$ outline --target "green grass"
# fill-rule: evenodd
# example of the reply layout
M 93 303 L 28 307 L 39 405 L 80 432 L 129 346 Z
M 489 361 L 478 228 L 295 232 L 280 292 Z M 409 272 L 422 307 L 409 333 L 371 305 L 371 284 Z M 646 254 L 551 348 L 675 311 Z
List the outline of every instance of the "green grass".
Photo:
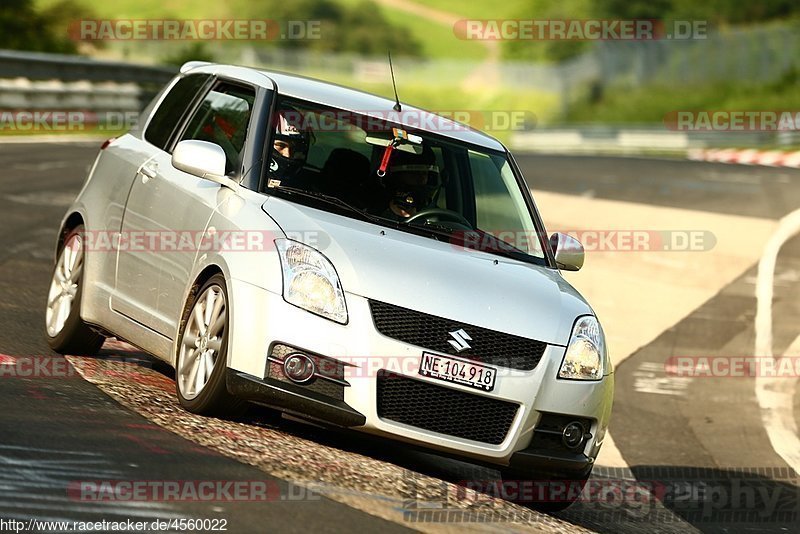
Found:
M 668 113 L 676 111 L 693 110 L 796 110 L 798 101 L 797 87 L 792 83 L 766 85 L 718 83 L 691 87 L 665 87 L 651 86 L 635 89 L 607 89 L 602 100 L 593 104 L 585 102 L 572 103 L 565 122 L 582 123 L 660 123 Z
M 456 37 L 452 27 L 417 17 L 411 17 L 408 13 L 398 10 L 390 9 L 380 6 L 386 18 L 394 25 L 408 27 L 411 33 L 422 46 L 422 56 L 428 58 L 447 58 L 478 61 L 483 60 L 488 54 L 487 48 L 480 42 L 473 40 L 467 41 Z
M 234 15 L 245 3 L 253 5 L 245 0 L 235 0 L 227 2 L 209 2 L 205 0 L 120 0 L 103 2 L 95 0 L 81 0 L 81 3 L 91 8 L 99 17 L 122 18 L 171 16 L 191 18 L 225 17 Z M 480 18 L 485 19 L 519 17 L 531 4 L 530 0 L 507 0 L 503 2 L 463 2 L 463 0 L 415 0 L 418 4 L 470 18 Z M 55 4 L 60 0 L 35 0 L 35 5 L 45 7 Z M 335 0 L 342 4 L 355 4 L 360 0 Z M 417 22 L 415 18 L 407 16 L 406 24 Z
M 233 11 L 231 3 L 217 2 L 208 2 L 204 0 L 128 0 L 102 1 L 80 0 L 78 2 L 91 9 L 98 18 L 121 19 L 168 18 L 166 17 L 183 18 L 230 18 Z M 55 4 L 59 0 L 35 0 L 36 6 L 45 7 Z
M 451 26 L 412 15 L 400 9 L 392 8 L 378 4 L 378 8 L 393 25 L 407 28 L 416 40 L 421 44 L 423 57 L 430 58 L 447 58 L 479 61 L 485 58 L 488 53 L 486 47 L 479 42 L 462 40 L 456 37 Z M 358 5 L 362 0 L 335 0 L 339 4 L 349 6 Z M 464 14 L 464 18 L 468 17 L 465 4 L 461 9 L 448 9 L 448 11 L 458 15 Z M 417 3 L 432 7 L 438 7 L 435 2 L 426 2 L 418 1 Z
M 234 0 L 230 2 L 207 2 L 203 0 L 120 0 L 112 2 L 102 2 L 87 0 L 77 0 L 82 4 L 90 8 L 97 18 L 111 19 L 183 18 L 192 19 L 215 18 L 236 18 L 241 13 L 252 13 L 255 9 L 245 0 Z M 476 41 L 467 41 L 456 38 L 451 26 L 410 15 L 402 10 L 378 6 L 380 10 L 391 23 L 399 27 L 406 27 L 421 45 L 423 56 L 429 58 L 448 58 L 480 61 L 486 57 L 487 51 L 484 45 Z M 466 10 L 458 10 L 455 3 L 447 8 L 458 14 L 464 13 L 464 17 L 476 16 Z M 59 0 L 36 0 L 36 5 L 42 7 L 53 5 Z M 357 4 L 360 0 L 336 0 L 339 4 L 351 6 Z M 263 18 L 270 18 L 267 13 Z
M 35 129 L 24 129 L 16 130 L 8 128 L 0 128 L 0 137 L 5 136 L 49 136 L 62 135 L 78 137 L 97 138 L 108 138 L 117 137 L 125 133 L 128 130 L 114 129 L 109 129 L 97 127 L 88 127 L 83 129 L 77 129 L 49 130 L 43 129 L 39 130 Z
M 458 14 L 462 14 L 464 18 L 481 19 L 516 18 L 520 18 L 530 7 L 532 3 L 531 0 L 506 0 L 502 2 L 479 1 L 473 2 L 466 2 L 462 0 L 415 0 L 416 2 L 439 10 Z M 528 16 L 533 18 L 533 13 L 529 13 Z

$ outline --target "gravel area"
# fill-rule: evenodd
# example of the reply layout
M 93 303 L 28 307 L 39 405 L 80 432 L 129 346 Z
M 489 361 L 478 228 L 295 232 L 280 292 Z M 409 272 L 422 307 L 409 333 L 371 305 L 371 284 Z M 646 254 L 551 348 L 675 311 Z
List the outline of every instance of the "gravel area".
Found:
M 476 493 L 463 487 L 367 455 L 330 446 L 331 431 L 282 420 L 266 410 L 255 409 L 256 414 L 233 419 L 208 418 L 192 414 L 180 408 L 175 393 L 175 384 L 166 365 L 161 364 L 121 343 L 110 339 L 100 357 L 92 358 L 69 356 L 69 360 L 81 375 L 124 406 L 180 436 L 242 462 L 256 467 L 271 475 L 302 485 L 331 499 L 423 532 L 478 532 L 501 531 L 540 532 L 592 532 L 581 527 L 503 500 Z M 452 512 L 447 520 L 415 522 L 404 519 L 404 513 L 414 509 L 436 510 Z

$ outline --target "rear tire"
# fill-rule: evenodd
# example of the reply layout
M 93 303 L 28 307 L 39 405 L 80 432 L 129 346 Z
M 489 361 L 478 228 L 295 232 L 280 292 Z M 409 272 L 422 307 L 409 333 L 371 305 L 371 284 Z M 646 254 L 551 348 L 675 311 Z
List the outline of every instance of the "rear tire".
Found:
M 187 411 L 202 415 L 236 415 L 242 411 L 246 402 L 229 394 L 226 384 L 229 304 L 224 277 L 220 274 L 215 274 L 197 292 L 190 295 L 185 307 L 178 340 L 176 359 L 176 389 L 179 402 Z
M 95 355 L 105 342 L 105 337 L 92 330 L 80 317 L 83 281 L 83 267 L 85 262 L 84 237 L 84 227 L 79 225 L 68 233 L 60 250 L 53 274 L 47 301 L 45 323 L 45 335 L 49 346 L 55 351 L 62 354 L 85 355 Z

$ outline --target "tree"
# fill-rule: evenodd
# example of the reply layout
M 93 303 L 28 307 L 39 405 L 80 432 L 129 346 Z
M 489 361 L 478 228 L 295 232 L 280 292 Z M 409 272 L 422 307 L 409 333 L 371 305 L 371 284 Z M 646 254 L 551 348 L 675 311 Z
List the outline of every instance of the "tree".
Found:
M 43 10 L 37 12 L 31 0 L 3 0 L 0 10 L 0 48 L 19 50 L 61 53 L 77 53 L 77 43 L 70 39 L 68 32 L 68 24 L 83 18 L 91 18 L 91 11 L 75 0 L 62 0 Z
M 379 6 L 370 0 L 364 0 L 354 5 L 344 4 L 330 0 L 295 0 L 290 3 L 283 0 L 264 0 L 259 3 L 250 4 L 249 16 L 256 18 L 263 17 L 263 13 L 268 13 L 270 18 L 281 24 L 287 21 L 319 21 L 320 39 L 311 39 L 276 41 L 276 45 L 285 48 L 318 50 L 328 52 L 352 52 L 368 55 L 385 54 L 389 48 L 396 55 L 420 56 L 421 47 L 407 28 L 395 26 L 384 16 Z
M 592 42 L 577 40 L 520 40 L 504 41 L 503 53 L 505 57 L 515 60 L 528 60 L 540 62 L 559 62 L 577 56 L 588 49 Z M 599 13 L 597 5 L 590 0 L 530 0 L 528 4 L 515 18 L 526 20 L 581 20 L 597 18 Z
M 161 60 L 161 64 L 180 66 L 189 61 L 202 61 L 215 62 L 215 56 L 208 47 L 205 42 L 196 42 L 187 46 L 172 54 L 168 55 Z

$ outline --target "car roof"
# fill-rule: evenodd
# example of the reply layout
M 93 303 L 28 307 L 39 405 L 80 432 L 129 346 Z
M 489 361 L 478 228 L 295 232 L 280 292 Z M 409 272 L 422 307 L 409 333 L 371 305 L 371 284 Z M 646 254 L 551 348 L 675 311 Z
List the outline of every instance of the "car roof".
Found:
M 283 72 L 200 62 L 188 62 L 181 69 L 182 73 L 191 71 L 208 72 L 240 79 L 243 74 L 259 73 L 267 77 L 274 85 L 279 94 L 335 108 L 389 120 L 402 124 L 412 131 L 433 133 L 444 137 L 494 150 L 505 151 L 504 146 L 496 139 L 467 125 L 408 104 L 401 101 L 401 112 L 397 113 L 392 109 L 395 104 L 393 100 L 373 94 L 322 80 Z M 402 87 L 398 87 L 398 92 L 402 94 Z

